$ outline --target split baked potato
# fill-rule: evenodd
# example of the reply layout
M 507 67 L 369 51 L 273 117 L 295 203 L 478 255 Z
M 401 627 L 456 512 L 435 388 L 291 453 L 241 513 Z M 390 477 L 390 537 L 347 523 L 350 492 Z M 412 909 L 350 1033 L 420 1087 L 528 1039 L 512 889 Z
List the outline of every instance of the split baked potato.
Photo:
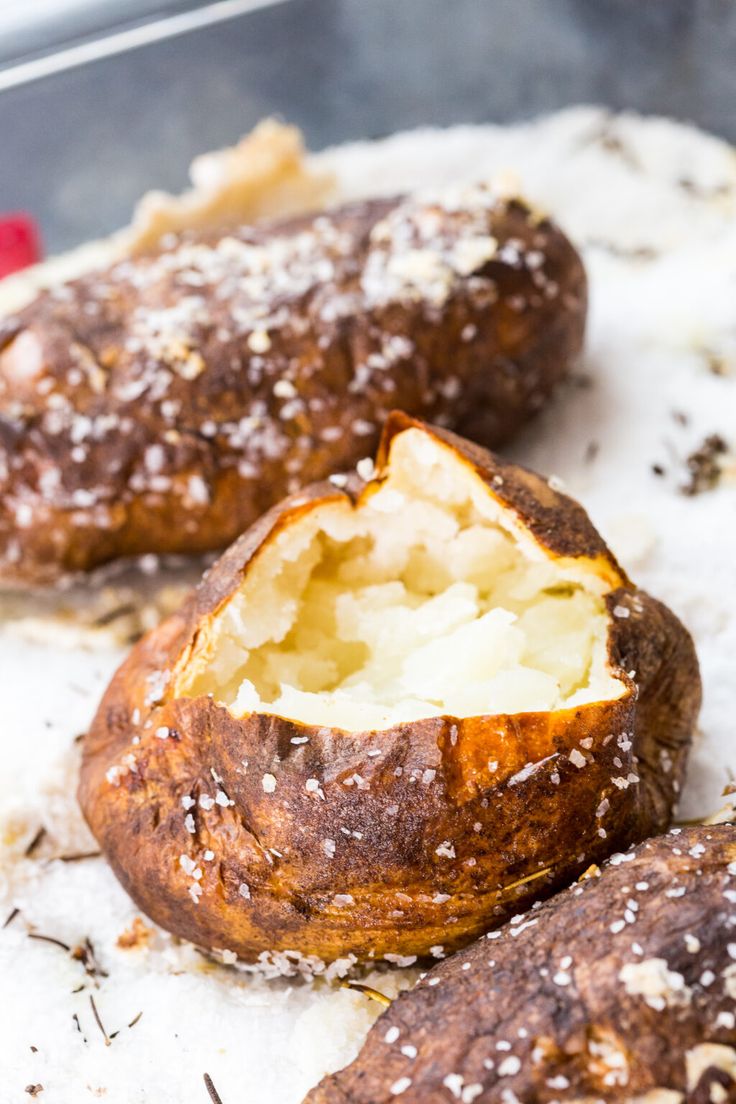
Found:
M 305 1104 L 387 1104 L 399 1098 L 403 1104 L 515 1104 L 609 1104 L 720 1104 L 736 1100 L 736 826 L 721 825 L 677 830 L 613 857 L 603 870 L 433 968 L 412 991 L 401 995 L 376 1022 L 354 1064 L 326 1079 L 307 1096 Z
M 690 636 L 671 612 L 630 583 L 579 505 L 533 474 L 454 436 L 394 412 L 387 422 L 374 470 L 318 484 L 274 507 L 223 555 L 185 606 L 139 642 L 113 679 L 85 741 L 79 798 L 88 821 L 123 885 L 154 921 L 195 943 L 290 969 L 302 960 L 440 957 L 568 882 L 593 861 L 669 826 L 701 697 L 698 666 Z
M 586 275 L 576 250 L 555 226 L 519 201 L 500 198 L 490 187 L 476 186 L 427 197 L 369 201 L 328 212 L 215 235 L 208 231 L 163 237 L 161 248 L 49 290 L 0 326 L 0 583 L 7 585 L 44 584 L 119 557 L 150 553 L 199 553 L 224 547 L 285 494 L 373 454 L 386 414 L 395 406 L 459 430 L 487 445 L 499 445 L 542 406 L 581 348 L 586 308 Z

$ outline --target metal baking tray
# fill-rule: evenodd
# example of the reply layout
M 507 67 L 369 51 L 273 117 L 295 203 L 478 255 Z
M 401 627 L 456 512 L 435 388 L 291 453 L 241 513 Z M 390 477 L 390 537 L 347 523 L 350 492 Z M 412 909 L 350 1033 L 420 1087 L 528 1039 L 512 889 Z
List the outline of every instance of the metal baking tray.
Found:
M 382 135 L 406 127 L 529 117 L 572 103 L 589 102 L 681 117 L 736 141 L 736 6 L 726 0 L 658 0 L 642 5 L 626 0 L 224 0 L 212 3 L 141 0 L 37 0 L 19 11 L 16 3 L 0 0 L 0 210 L 25 209 L 38 219 L 47 248 L 55 252 L 124 225 L 139 194 L 152 186 L 178 190 L 186 183 L 186 167 L 197 152 L 231 143 L 265 115 L 275 113 L 301 126 L 312 149 L 352 138 Z

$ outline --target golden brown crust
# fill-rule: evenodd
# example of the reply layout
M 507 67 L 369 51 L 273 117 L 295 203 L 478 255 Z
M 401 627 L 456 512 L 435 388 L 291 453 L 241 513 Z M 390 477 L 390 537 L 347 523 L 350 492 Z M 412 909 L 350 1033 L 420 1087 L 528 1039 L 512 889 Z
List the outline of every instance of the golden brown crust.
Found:
M 325 1080 L 306 1097 L 309 1104 L 387 1104 L 398 1097 L 407 1104 L 445 1104 L 452 1099 L 487 1104 L 613 1101 L 655 1104 L 736 1100 L 736 966 L 734 938 L 736 887 L 736 826 L 678 829 L 614 859 L 604 870 L 501 929 L 432 969 L 413 991 L 401 995 L 377 1021 L 355 1063 Z
M 637 771 L 642 781 L 637 838 L 664 831 L 668 827 L 684 781 L 688 749 L 701 703 L 702 691 L 697 658 L 692 639 L 677 618 L 666 606 L 643 591 L 623 588 L 607 596 L 608 607 L 612 614 L 610 644 L 613 661 L 632 676 L 638 687 L 636 741 Z
M 205 578 L 186 606 L 137 645 L 109 687 L 85 743 L 80 798 L 87 819 L 126 888 L 151 918 L 202 946 L 228 948 L 250 962 L 263 952 L 291 950 L 329 960 L 351 953 L 359 958 L 448 952 L 563 885 L 588 865 L 669 824 L 700 702 L 700 681 L 692 640 L 674 616 L 627 581 L 579 506 L 542 481 L 443 434 L 436 435 L 461 450 L 496 494 L 498 473 L 503 471 L 505 503 L 528 525 L 537 524 L 537 539 L 598 565 L 604 578 L 612 580 L 610 646 L 624 690 L 621 698 L 559 711 L 460 719 L 436 717 L 372 733 L 342 732 L 254 714 L 239 720 L 211 699 L 178 697 L 175 673 L 185 668 L 198 632 L 239 585 L 251 559 L 292 518 L 331 496 L 358 497 L 362 489 L 320 485 L 280 504 L 234 544 Z M 405 423 L 390 419 L 385 441 Z
M 149 552 L 189 554 L 222 547 L 293 488 L 348 468 L 373 451 L 386 415 L 394 406 L 461 430 L 484 444 L 499 445 L 542 405 L 581 347 L 586 305 L 586 278 L 578 255 L 556 226 L 533 218 L 521 203 L 495 199 L 488 190 L 477 188 L 451 202 L 379 200 L 221 236 L 185 235 L 160 252 L 128 260 L 42 294 L 15 318 L 0 324 L 0 575 L 5 584 L 44 583 L 113 558 Z
M 521 465 L 507 462 L 475 441 L 466 439 L 444 428 L 432 426 L 433 434 L 460 455 L 483 480 L 504 508 L 512 512 L 544 548 L 558 557 L 572 557 L 594 561 L 599 572 L 611 582 L 627 582 L 625 574 L 580 504 L 552 486 L 548 480 Z M 379 474 L 387 464 L 393 437 L 412 426 L 423 426 L 422 422 L 396 409 L 388 417 L 380 442 L 376 463 Z

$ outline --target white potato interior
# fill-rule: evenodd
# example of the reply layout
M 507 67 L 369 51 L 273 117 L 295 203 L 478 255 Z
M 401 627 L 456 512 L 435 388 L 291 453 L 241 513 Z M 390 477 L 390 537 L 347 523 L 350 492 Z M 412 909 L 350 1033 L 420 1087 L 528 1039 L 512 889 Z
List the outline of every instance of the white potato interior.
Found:
M 282 529 L 253 560 L 237 593 L 221 608 L 187 667 L 180 693 L 210 693 L 238 716 L 257 710 L 310 724 L 357 731 L 377 729 L 436 715 L 467 716 L 554 710 L 621 695 L 624 686 L 609 671 L 606 642 L 608 617 L 603 600 L 608 585 L 589 565 L 577 560 L 551 559 L 452 449 L 415 427 L 393 438 L 388 478 L 354 508 L 345 499 L 325 501 Z

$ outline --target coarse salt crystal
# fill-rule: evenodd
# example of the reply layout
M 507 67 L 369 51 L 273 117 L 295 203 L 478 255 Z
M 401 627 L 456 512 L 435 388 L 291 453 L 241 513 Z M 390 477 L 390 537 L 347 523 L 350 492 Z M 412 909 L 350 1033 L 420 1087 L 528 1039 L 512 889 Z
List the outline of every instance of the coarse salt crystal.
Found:
M 271 340 L 266 330 L 255 330 L 248 336 L 247 343 L 250 350 L 257 354 L 263 354 L 269 351 L 271 347 Z
M 395 1081 L 390 1087 L 390 1091 L 392 1095 L 397 1096 L 402 1094 L 411 1086 L 412 1082 L 411 1078 L 407 1077 L 402 1077 Z
M 290 400 L 297 397 L 297 390 L 293 383 L 285 379 L 280 379 L 273 385 L 273 392 L 276 397 Z
M 371 480 L 375 473 L 374 461 L 369 457 L 365 457 L 357 462 L 356 466 L 356 470 L 361 479 L 367 482 Z

